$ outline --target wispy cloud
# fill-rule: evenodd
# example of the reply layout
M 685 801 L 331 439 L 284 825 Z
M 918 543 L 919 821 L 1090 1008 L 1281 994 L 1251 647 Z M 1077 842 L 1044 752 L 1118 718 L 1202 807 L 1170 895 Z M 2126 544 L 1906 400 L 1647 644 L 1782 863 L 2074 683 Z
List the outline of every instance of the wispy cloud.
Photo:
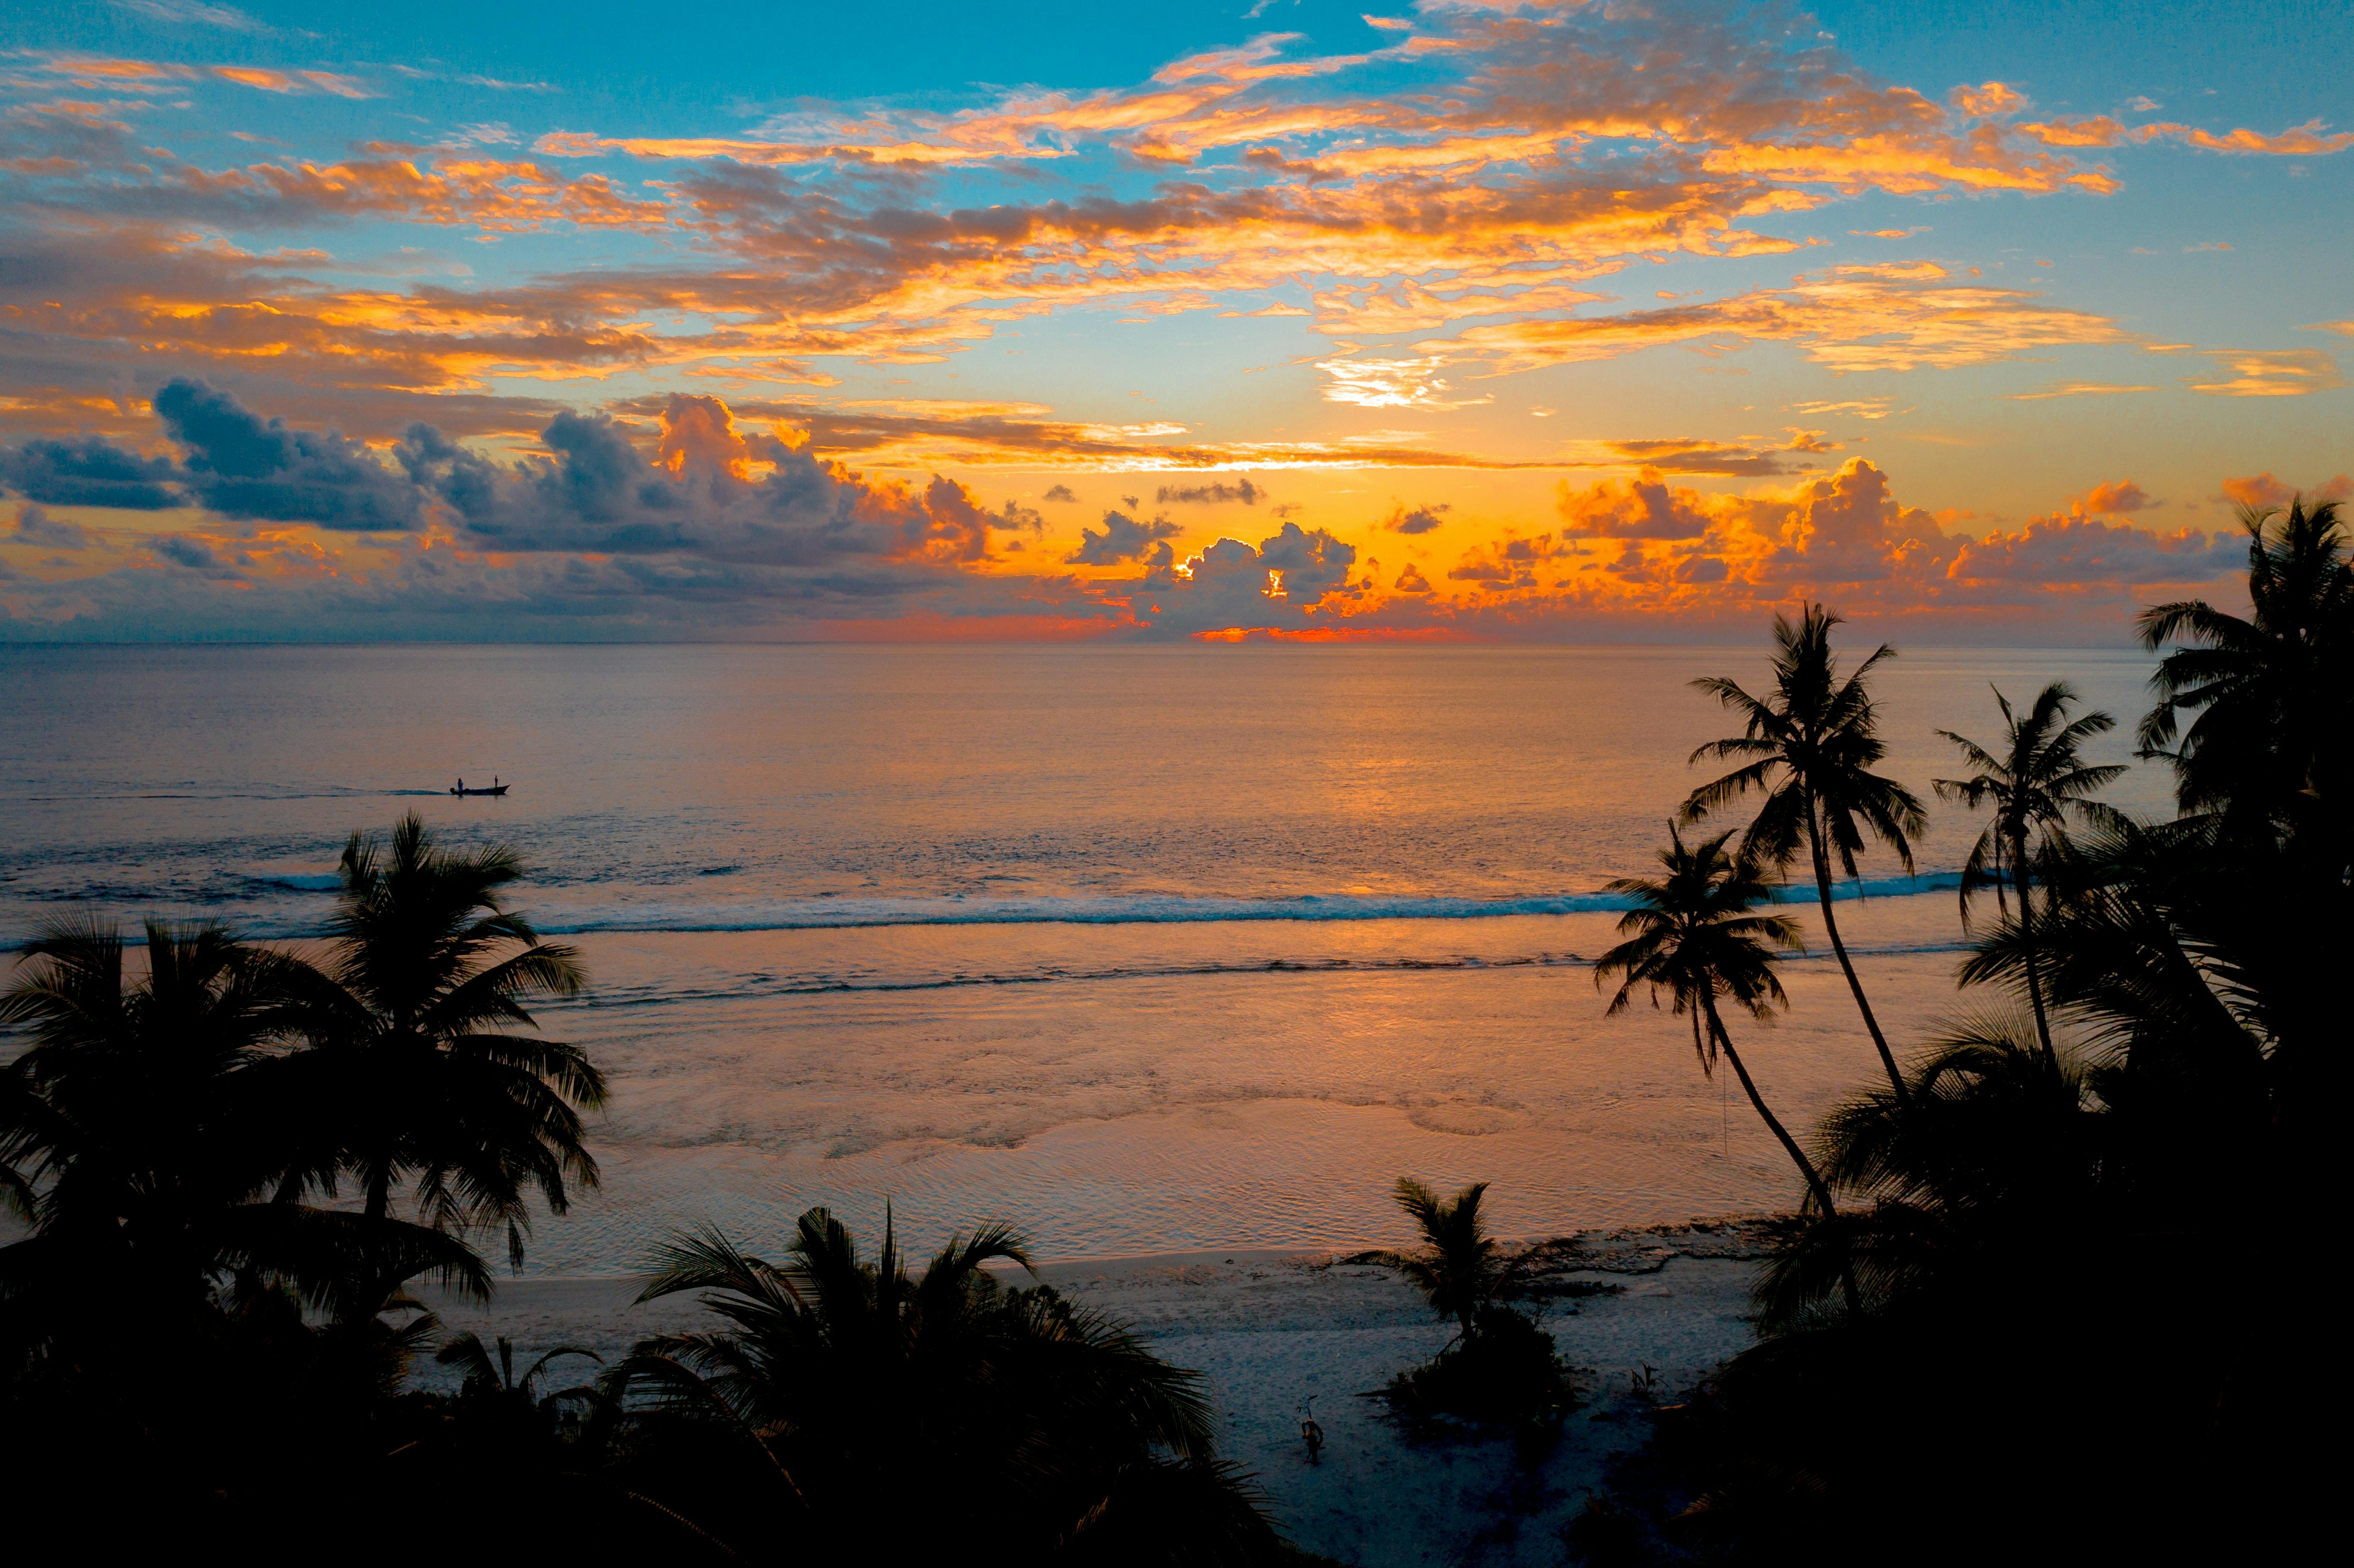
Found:
M 232 6 L 207 3 L 203 0 L 111 0 L 115 8 L 152 20 L 175 25 L 207 26 L 240 33 L 264 33 L 271 30 L 267 24 Z
M 2157 390 L 2155 386 L 2087 381 L 2066 381 L 2049 384 L 2035 390 L 2003 395 L 2009 400 L 2033 401 L 2073 397 L 2098 397 L 2151 392 Z
M 2287 397 L 2306 395 L 2344 386 L 2344 377 L 2332 356 L 2319 350 L 2202 350 L 2227 374 L 2223 379 L 2203 381 L 2190 378 L 2192 391 L 2228 397 Z

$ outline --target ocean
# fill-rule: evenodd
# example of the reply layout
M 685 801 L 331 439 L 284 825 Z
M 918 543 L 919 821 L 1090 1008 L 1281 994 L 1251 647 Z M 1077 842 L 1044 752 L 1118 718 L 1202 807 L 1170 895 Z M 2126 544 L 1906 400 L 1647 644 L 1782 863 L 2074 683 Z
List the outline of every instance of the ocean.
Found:
M 1406 1172 L 1445 1186 L 1483 1179 L 1504 1232 L 1530 1235 L 1790 1205 L 1796 1176 L 1734 1086 L 1702 1076 L 1683 1027 L 1646 1007 L 1606 1020 L 1590 961 L 1613 940 L 1609 878 L 1645 871 L 1696 770 L 1688 753 L 1733 726 L 1691 678 L 1766 679 L 1764 640 L 1754 647 L 454 646 L 0 647 L 0 939 L 14 944 L 56 917 L 217 919 L 254 938 L 303 945 L 320 933 L 345 838 L 417 810 L 447 842 L 507 842 L 533 870 L 514 904 L 588 962 L 591 994 L 539 1012 L 547 1033 L 588 1045 L 614 1085 L 593 1139 L 605 1183 L 534 1230 L 526 1273 L 623 1274 L 669 1229 L 711 1220 L 759 1250 L 815 1202 L 876 1225 L 885 1205 L 918 1248 L 983 1218 L 1013 1220 L 1048 1257 L 1372 1244 L 1403 1236 L 1387 1188 Z M 1990 743 L 1999 725 L 1989 683 L 2021 705 L 2056 677 L 2120 720 L 2094 757 L 2127 762 L 2150 661 L 2123 651 L 1907 649 L 1878 680 L 1891 772 L 1921 793 L 1959 768 L 1940 727 Z M 1935 800 L 1914 879 L 1880 853 L 1840 916 L 1876 1007 L 1900 1043 L 1988 998 L 1958 997 L 1956 874 L 1980 823 Z M 1735 1023 L 1767 1097 L 1801 1124 L 1878 1071 L 1837 969 L 1819 938 L 1786 972 L 1793 1006 L 1775 1025 Z M 2137 765 L 2110 799 L 2152 817 L 2170 810 L 2166 778 Z M 505 798 L 451 797 L 497 776 Z

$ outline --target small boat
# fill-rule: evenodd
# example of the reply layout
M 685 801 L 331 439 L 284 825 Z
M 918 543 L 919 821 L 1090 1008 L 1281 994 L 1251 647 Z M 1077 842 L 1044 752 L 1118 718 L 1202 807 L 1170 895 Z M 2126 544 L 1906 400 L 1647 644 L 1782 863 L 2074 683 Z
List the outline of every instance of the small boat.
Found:
M 493 787 L 466 788 L 461 779 L 448 791 L 452 797 L 489 796 L 504 797 L 511 786 L 497 781 L 495 774 Z

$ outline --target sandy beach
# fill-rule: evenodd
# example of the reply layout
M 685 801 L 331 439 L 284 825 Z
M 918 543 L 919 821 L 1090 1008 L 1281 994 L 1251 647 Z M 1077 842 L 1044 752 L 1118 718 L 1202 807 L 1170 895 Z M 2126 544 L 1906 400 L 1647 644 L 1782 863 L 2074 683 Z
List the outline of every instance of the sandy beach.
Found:
M 1765 1244 L 1761 1221 L 1748 1216 L 1579 1234 L 1579 1266 L 1551 1277 L 1556 1286 L 1602 1286 L 1600 1293 L 1549 1299 L 1543 1317 L 1585 1398 L 1550 1446 L 1529 1452 L 1509 1437 L 1418 1440 L 1363 1394 L 1437 1351 L 1452 1331 L 1392 1272 L 1320 1253 L 1225 1251 L 1042 1265 L 1039 1275 L 1066 1294 L 1129 1323 L 1168 1361 L 1204 1372 L 1225 1428 L 1221 1451 L 1257 1474 L 1283 1528 L 1297 1544 L 1362 1568 L 1560 1563 L 1563 1529 L 1614 1459 L 1638 1445 L 1648 1431 L 1645 1403 L 1633 1393 L 1632 1374 L 1648 1362 L 1664 1400 L 1754 1342 L 1747 1292 Z M 634 1278 L 609 1277 L 511 1280 L 487 1308 L 427 1293 L 446 1330 L 511 1336 L 520 1359 L 567 1343 L 610 1358 L 646 1334 L 708 1320 L 689 1297 L 633 1308 Z M 1320 1460 L 1311 1464 L 1299 1435 L 1299 1409 L 1310 1397 L 1327 1439 Z M 414 1380 L 431 1388 L 448 1375 L 428 1361 Z M 591 1369 L 577 1361 L 558 1364 L 571 1376 Z

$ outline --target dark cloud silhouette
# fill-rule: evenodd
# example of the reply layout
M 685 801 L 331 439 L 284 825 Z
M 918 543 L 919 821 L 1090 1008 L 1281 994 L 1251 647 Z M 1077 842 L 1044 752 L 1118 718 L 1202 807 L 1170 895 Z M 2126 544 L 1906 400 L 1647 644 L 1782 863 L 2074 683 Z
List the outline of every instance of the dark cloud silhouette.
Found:
M 72 523 L 50 518 L 40 506 L 27 503 L 19 507 L 16 522 L 15 541 L 19 544 L 72 551 L 78 551 L 95 547 L 99 542 L 90 530 Z
M 1644 440 L 1604 442 L 1621 461 L 1661 472 L 1761 477 L 1787 475 L 1807 471 L 1816 465 L 1793 461 L 1797 454 L 1825 454 L 1840 450 L 1837 445 L 1823 440 L 1819 432 L 1797 431 L 1789 442 L 1778 448 L 1690 439 Z
M 465 537 L 496 549 L 693 556 L 707 561 L 761 567 L 810 567 L 849 563 L 944 566 L 986 558 L 991 517 L 960 485 L 935 475 L 920 492 L 903 484 L 872 482 L 771 436 L 740 434 L 726 406 L 715 397 L 677 395 L 668 400 L 652 457 L 641 450 L 630 429 L 608 416 L 558 413 L 541 433 L 553 459 L 503 467 L 447 441 L 429 429 L 412 429 L 398 455 L 412 481 L 458 512 Z M 771 465 L 765 478 L 748 477 L 755 461 Z
M 1044 518 L 1036 509 L 1022 506 L 1010 499 L 1003 503 L 998 512 L 991 516 L 991 525 L 1008 531 L 1027 530 L 1034 534 L 1044 531 Z
M 1403 535 L 1416 535 L 1430 532 L 1440 526 L 1444 514 L 1452 509 L 1448 503 L 1440 503 L 1435 506 L 1419 506 L 1409 510 L 1401 505 L 1394 509 L 1384 525 Z
M 1140 560 L 1155 565 L 1168 565 L 1174 557 L 1165 542 L 1154 549 L 1155 541 L 1164 541 L 1181 532 L 1178 525 L 1159 515 L 1149 522 L 1140 522 L 1117 511 L 1105 513 L 1102 530 L 1083 529 L 1080 546 L 1064 559 L 1066 565 L 1108 566 Z
M 1188 486 L 1161 486 L 1155 498 L 1159 504 L 1182 503 L 1219 504 L 1238 503 L 1252 506 L 1267 497 L 1267 493 L 1246 477 L 1237 483 L 1230 484 L 1221 482 Z
M 200 381 L 175 378 L 156 392 L 153 405 L 172 438 L 185 449 L 186 484 L 206 508 L 225 517 L 244 521 L 303 522 L 340 530 L 365 532 L 413 532 L 423 521 L 423 496 L 410 479 L 378 461 L 364 444 L 330 431 L 302 431 L 290 429 L 281 418 L 260 419 L 228 393 Z
M 164 535 L 153 541 L 151 547 L 156 555 L 179 566 L 195 570 L 216 570 L 228 566 L 207 541 L 181 535 Z
M 1416 566 L 1409 564 L 1399 574 L 1394 585 L 1394 591 L 1403 594 L 1422 595 L 1431 593 L 1431 585 Z
M 1071 503 L 1076 502 L 1077 498 L 1075 493 L 1066 484 L 1057 483 L 1046 492 L 1042 499 L 1048 503 Z
M 154 511 L 183 503 L 170 484 L 176 470 L 169 459 L 146 457 L 93 434 L 72 439 L 30 440 L 16 448 L 0 448 L 0 484 L 40 503 Z

